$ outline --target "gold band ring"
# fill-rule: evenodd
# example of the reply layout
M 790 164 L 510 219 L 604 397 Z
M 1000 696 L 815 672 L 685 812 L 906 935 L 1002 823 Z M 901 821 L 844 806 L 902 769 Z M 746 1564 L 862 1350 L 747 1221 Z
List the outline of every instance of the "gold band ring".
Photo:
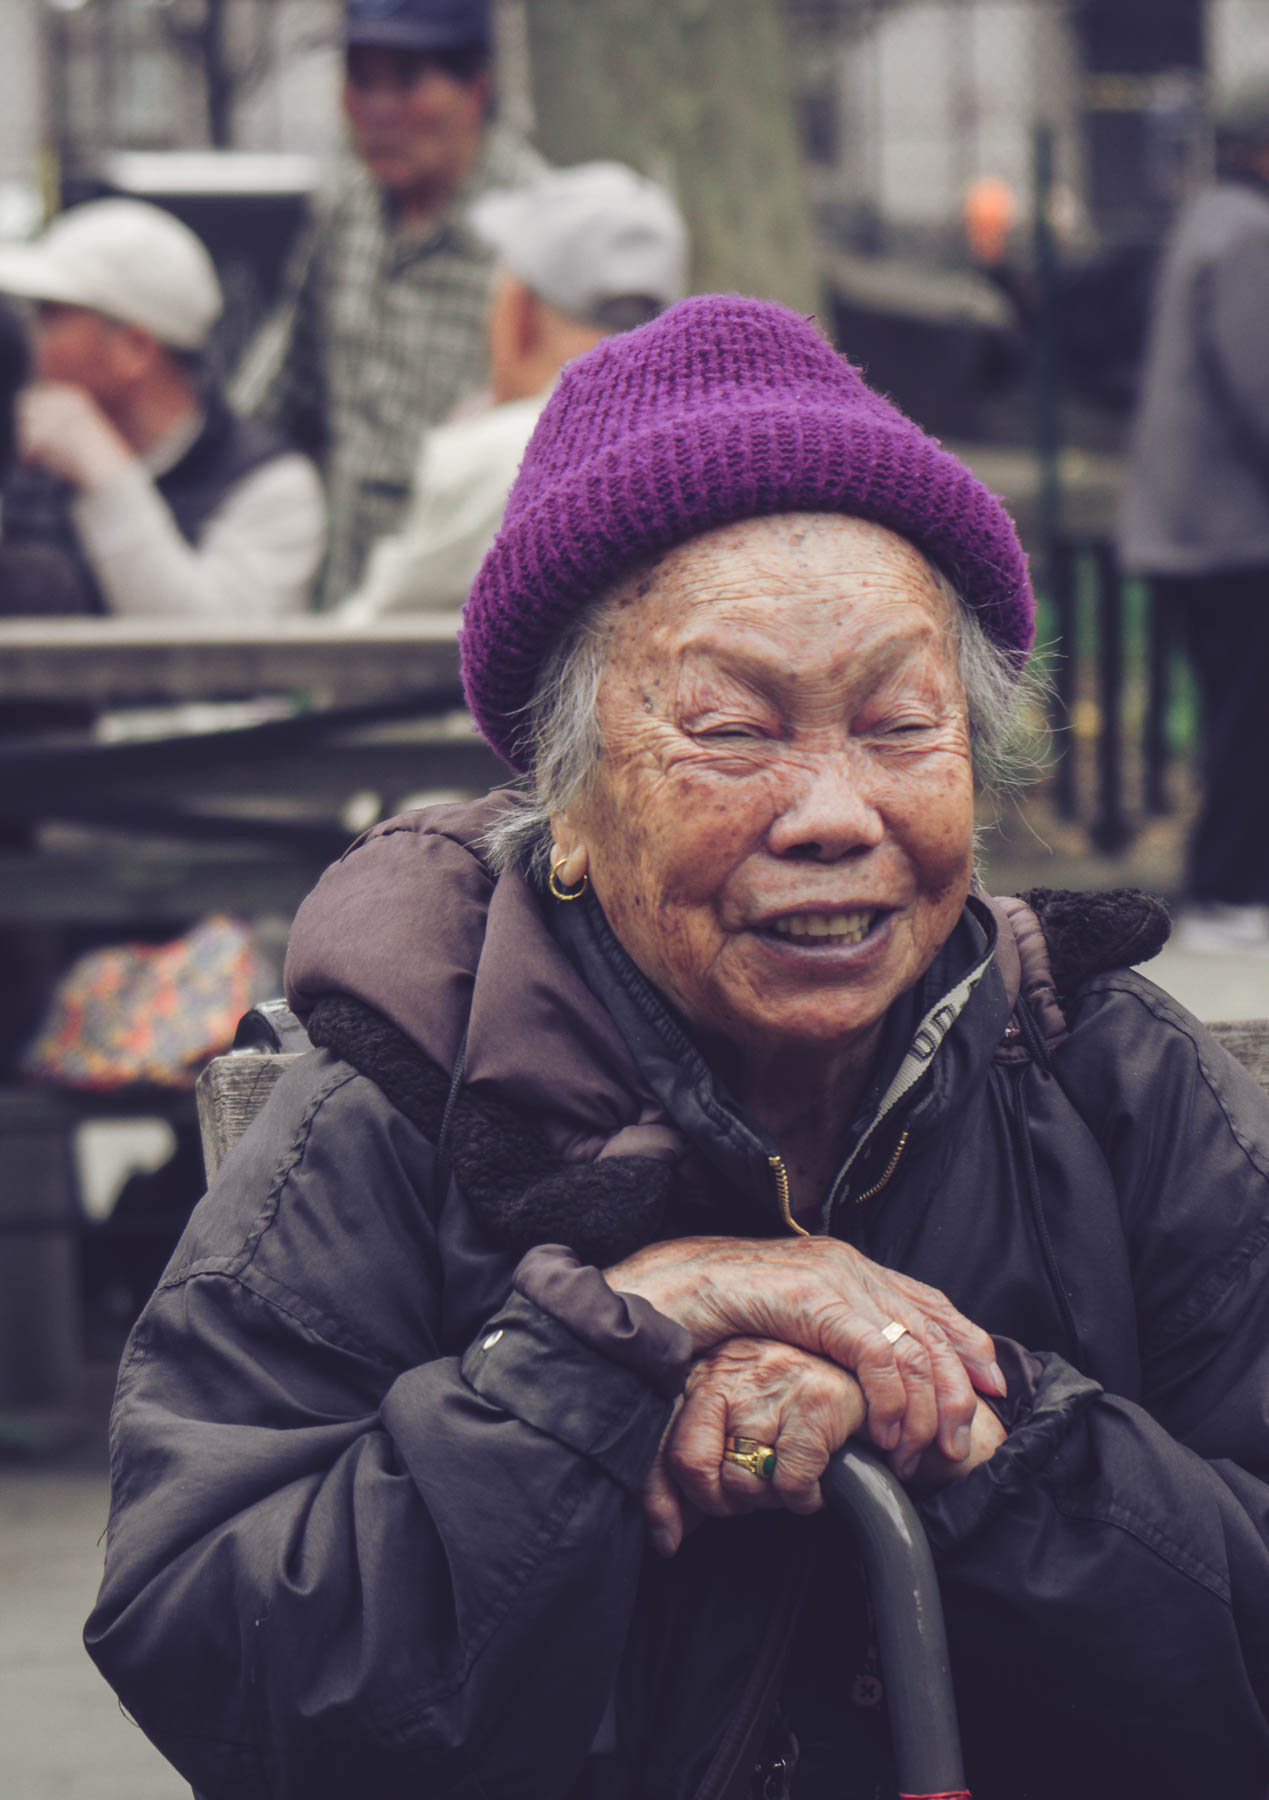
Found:
M 773 1447 L 748 1437 L 729 1435 L 725 1440 L 723 1456 L 757 1478 L 768 1480 L 773 1476 L 776 1463 L 776 1452 Z
M 892 1346 L 904 1335 L 909 1333 L 909 1327 L 895 1318 L 882 1328 L 881 1333 L 882 1337 Z

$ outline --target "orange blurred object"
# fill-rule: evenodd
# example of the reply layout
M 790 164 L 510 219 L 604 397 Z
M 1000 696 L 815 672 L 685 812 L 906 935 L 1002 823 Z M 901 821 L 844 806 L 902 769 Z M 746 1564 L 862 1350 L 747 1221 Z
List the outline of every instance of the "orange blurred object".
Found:
M 976 261 L 989 264 L 1003 260 L 1008 234 L 1016 217 L 1016 202 L 1013 188 L 1000 177 L 982 176 L 972 182 L 966 192 L 963 207 L 964 228 L 971 253 Z

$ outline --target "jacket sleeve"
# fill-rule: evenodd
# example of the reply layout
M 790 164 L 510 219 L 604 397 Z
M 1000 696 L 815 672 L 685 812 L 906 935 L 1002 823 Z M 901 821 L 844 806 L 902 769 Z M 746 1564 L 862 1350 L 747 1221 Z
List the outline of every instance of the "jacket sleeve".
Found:
M 124 1358 L 112 1426 L 112 1504 L 103 1587 L 85 1633 L 89 1651 L 138 1723 L 206 1800 L 322 1800 L 326 1796 L 558 1795 L 571 1783 L 590 1745 L 613 1683 L 642 1553 L 640 1490 L 687 1363 L 679 1329 L 558 1250 L 532 1252 L 464 1349 L 445 1354 L 442 1322 L 488 1251 L 447 1290 L 430 1145 L 361 1078 L 323 1055 L 289 1073 L 202 1203 Z
M 139 462 L 106 487 L 78 495 L 73 508 L 77 533 L 114 615 L 263 620 L 304 612 L 325 543 L 325 503 L 318 472 L 308 459 L 292 452 L 277 457 L 246 475 L 228 491 L 199 532 L 198 543 L 187 542 L 157 487 Z
M 1196 302 L 1198 340 L 1207 374 L 1260 470 L 1269 469 L 1269 357 L 1265 353 L 1264 324 L 1264 297 L 1269 279 L 1269 229 L 1245 232 L 1203 271 Z
M 1031 1715 L 1059 1791 L 1088 1791 L 1078 1758 L 1094 1743 L 1106 1792 L 1263 1798 L 1269 1777 L 1269 1103 L 1258 1086 L 1185 1011 L 1139 977 L 1119 975 L 1088 997 L 1055 1064 L 1062 1084 L 1095 1134 L 1114 1177 L 1135 1290 L 1144 1387 L 1133 1399 L 1110 1394 L 1059 1356 L 1046 1353 L 1031 1406 L 989 1463 L 922 1504 L 947 1592 L 955 1662 L 972 1675 L 968 1726 L 986 1740 Z
M 498 527 L 537 409 L 522 401 L 499 404 L 479 417 L 437 426 L 426 433 L 415 469 L 409 502 L 399 529 L 373 543 L 360 585 L 339 607 L 339 616 L 350 623 L 361 623 L 394 614 L 461 607 Z

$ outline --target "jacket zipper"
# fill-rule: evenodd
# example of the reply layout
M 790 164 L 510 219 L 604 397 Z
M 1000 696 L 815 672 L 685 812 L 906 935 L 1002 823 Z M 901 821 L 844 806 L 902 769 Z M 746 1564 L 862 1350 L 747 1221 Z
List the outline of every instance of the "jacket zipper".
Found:
M 782 1157 L 778 1154 L 767 1157 L 775 1178 L 778 1200 L 783 1219 L 790 1231 L 797 1235 L 808 1236 L 814 1235 L 797 1223 L 791 1212 L 789 1176 Z
M 797 1235 L 813 1236 L 795 1220 L 791 1210 L 789 1177 L 782 1157 L 777 1154 L 767 1158 L 775 1178 L 778 1202 L 783 1220 L 790 1231 Z M 854 1205 L 859 1206 L 871 1200 L 885 1188 L 895 1173 L 910 1136 L 909 1130 L 905 1128 L 898 1140 L 893 1152 L 879 1179 L 870 1187 L 854 1197 Z
M 854 1205 L 859 1206 L 865 1204 L 882 1191 L 894 1175 L 910 1135 L 909 1130 L 905 1128 L 898 1141 L 887 1165 L 880 1177 L 872 1186 L 854 1197 Z

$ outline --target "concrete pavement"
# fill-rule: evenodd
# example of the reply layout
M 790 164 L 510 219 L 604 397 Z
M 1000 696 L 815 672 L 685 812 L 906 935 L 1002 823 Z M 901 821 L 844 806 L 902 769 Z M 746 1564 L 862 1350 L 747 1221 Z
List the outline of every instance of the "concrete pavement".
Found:
M 106 1486 L 104 1471 L 33 1466 L 7 1469 L 0 1475 L 0 1788 L 8 1800 L 182 1800 L 189 1800 L 190 1790 L 126 1716 L 81 1649 L 79 1634 L 100 1579 L 101 1555 L 96 1543 L 105 1522 Z
M 1179 950 L 1168 944 L 1153 961 L 1142 965 L 1142 971 L 1199 1017 L 1207 1021 L 1269 1017 L 1269 956 L 1229 956 Z
M 76 1445 L 55 1459 L 0 1463 L 0 1795 L 9 1800 L 188 1800 L 191 1791 L 123 1712 L 83 1651 L 80 1634 L 100 1581 L 102 1554 L 99 1544 L 107 1513 L 105 1423 L 113 1371 L 97 1364 L 86 1375 L 84 1399 L 84 1435 Z
M 1034 887 L 1081 890 L 1137 887 L 1174 906 L 1181 889 L 1187 808 L 1161 819 L 1146 820 L 1124 852 L 1112 858 L 1092 850 L 1081 827 L 1054 818 L 1042 790 L 1017 802 L 1004 802 L 984 813 L 980 825 L 980 864 L 988 890 L 1000 894 L 1019 893 Z M 1142 971 L 1203 1020 L 1227 1020 L 1269 1016 L 1269 954 L 1228 956 L 1180 950 L 1169 942 L 1155 959 L 1141 966 Z

